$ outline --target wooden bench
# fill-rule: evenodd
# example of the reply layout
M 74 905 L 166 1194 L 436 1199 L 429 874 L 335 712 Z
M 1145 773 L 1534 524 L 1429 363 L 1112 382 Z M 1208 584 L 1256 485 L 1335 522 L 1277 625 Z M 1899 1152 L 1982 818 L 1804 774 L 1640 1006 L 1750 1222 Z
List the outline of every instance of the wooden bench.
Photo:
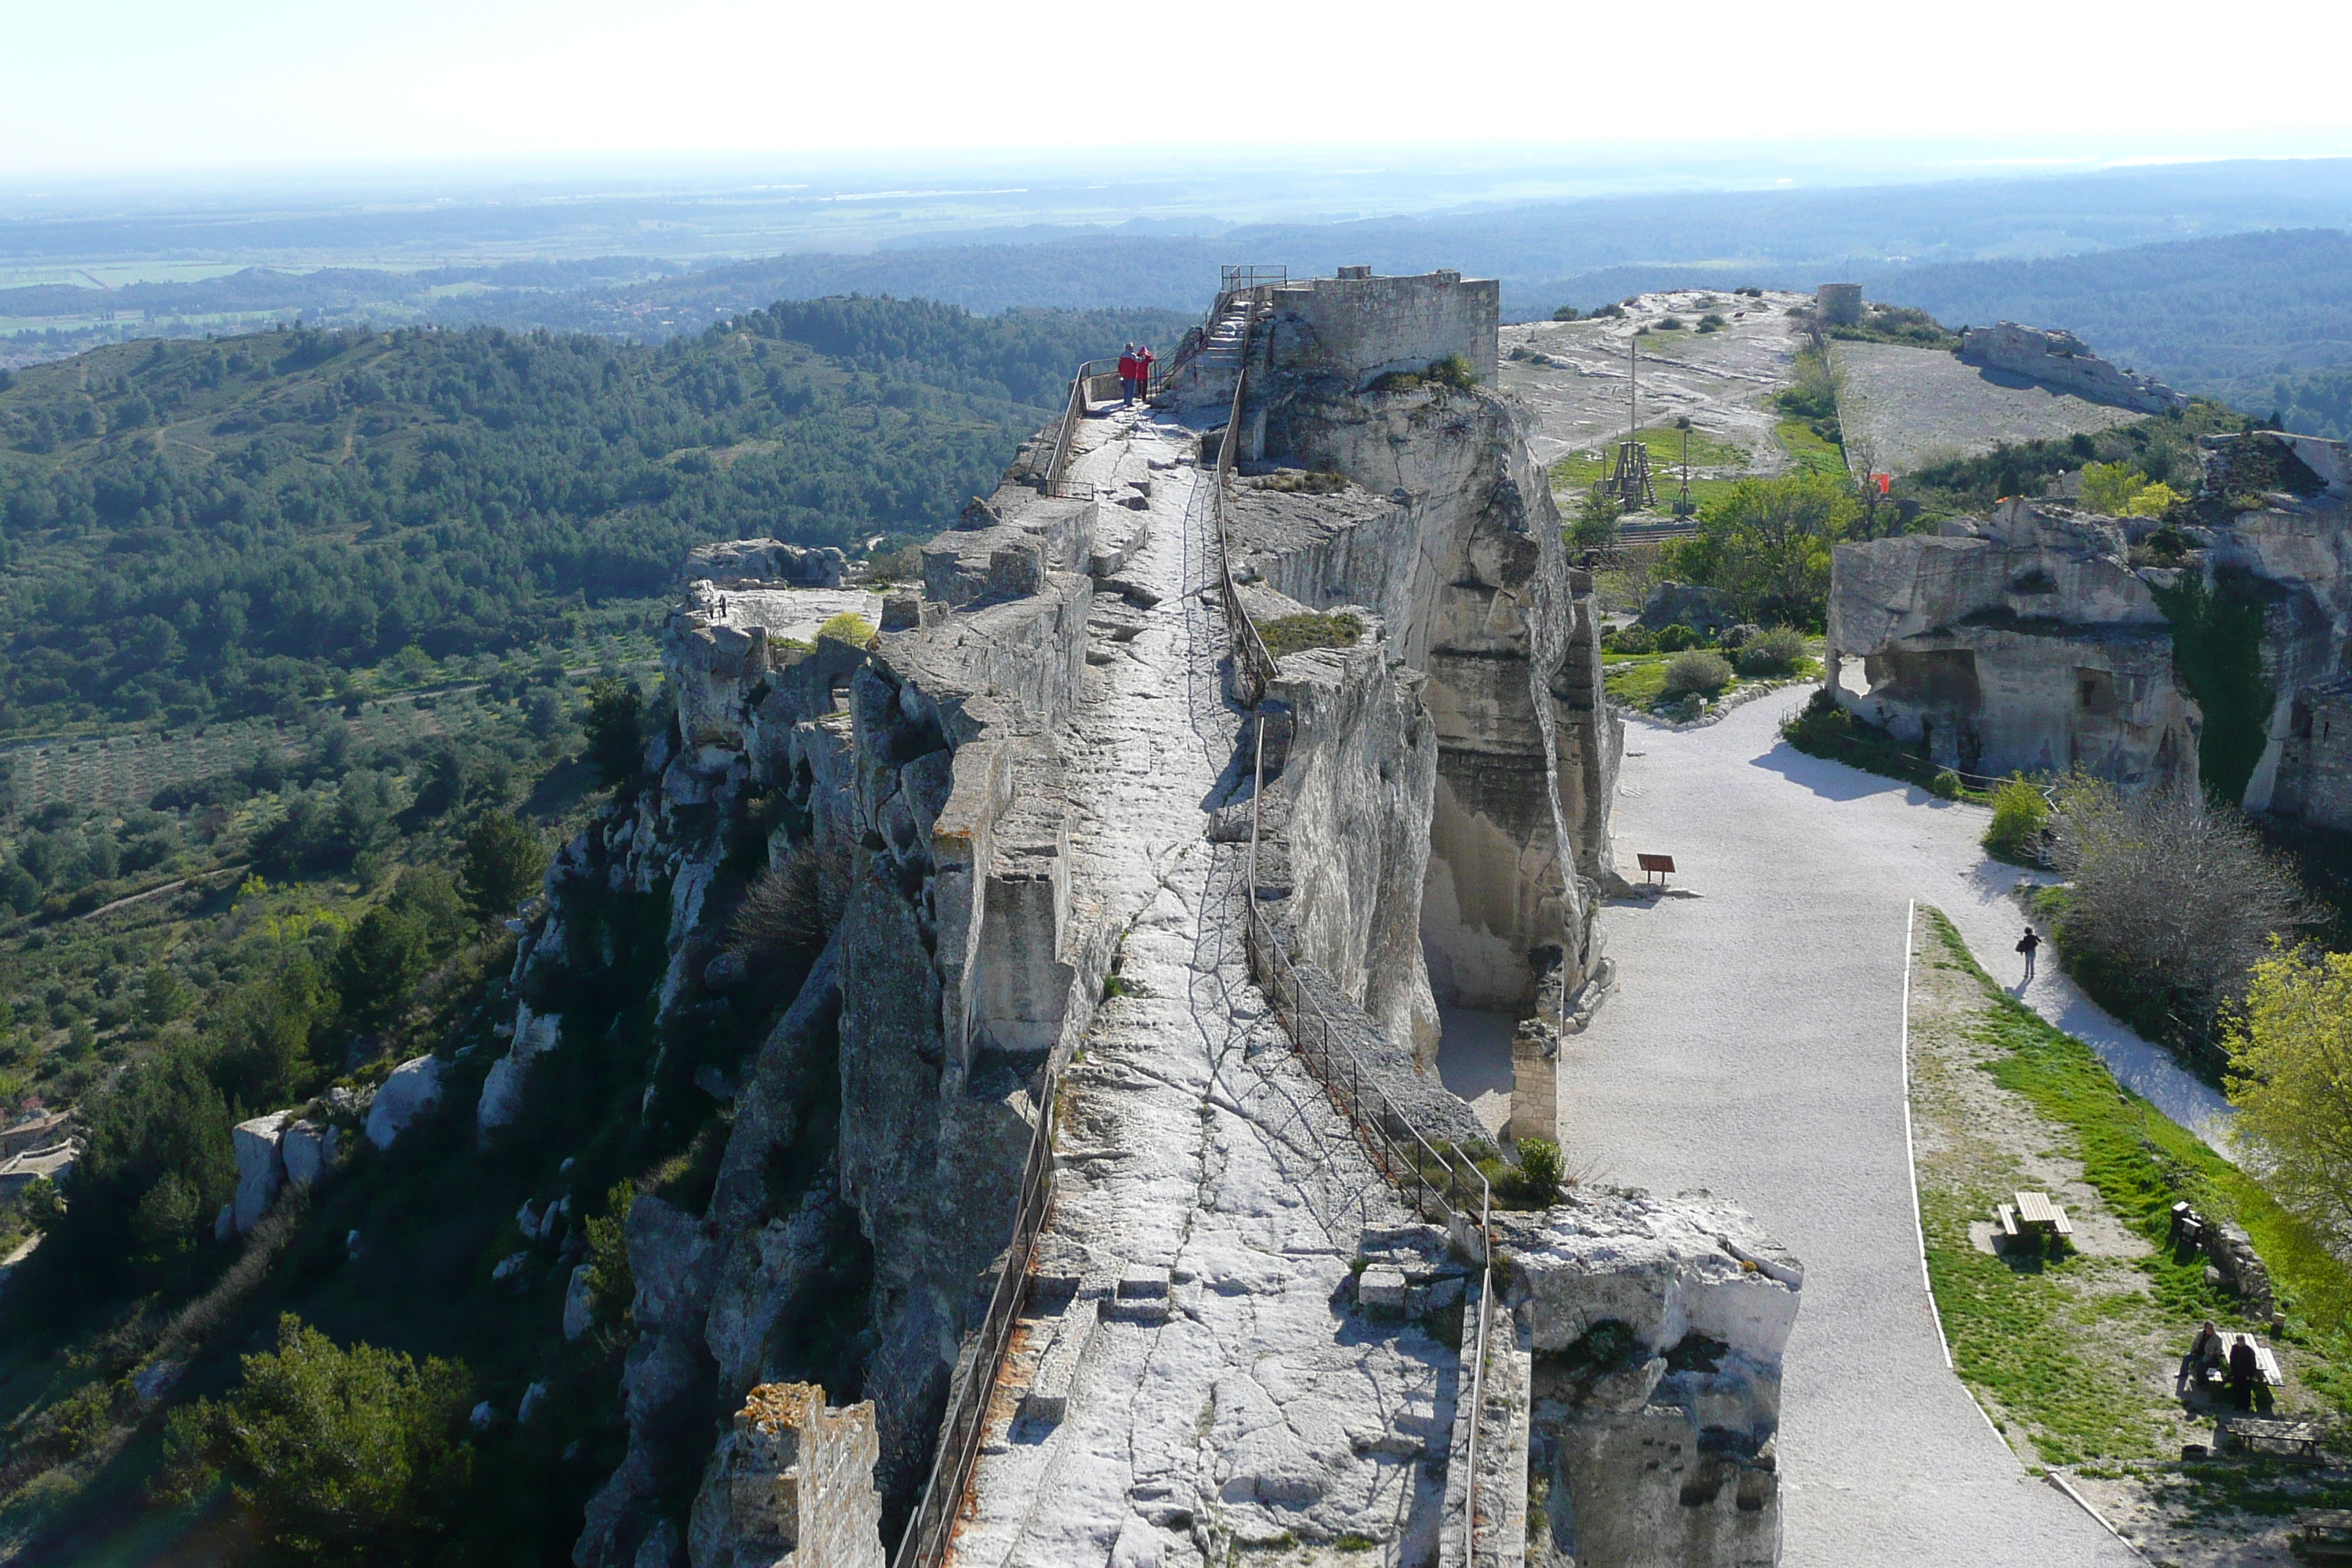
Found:
M 2215 1447 L 2218 1453 L 2258 1454 L 2313 1464 L 2326 1463 L 2320 1447 L 2321 1429 L 2316 1424 L 2242 1415 L 2223 1415 L 2217 1423 Z

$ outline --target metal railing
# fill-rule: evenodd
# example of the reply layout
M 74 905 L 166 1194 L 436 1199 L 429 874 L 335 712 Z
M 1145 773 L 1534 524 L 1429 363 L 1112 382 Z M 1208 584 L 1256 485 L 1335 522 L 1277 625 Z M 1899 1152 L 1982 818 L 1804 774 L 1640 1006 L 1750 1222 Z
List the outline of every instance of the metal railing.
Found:
M 1255 625 L 1242 605 L 1232 573 L 1225 507 L 1239 445 L 1247 376 L 1248 353 L 1255 324 L 1257 297 L 1253 295 L 1242 334 L 1240 360 L 1211 489 L 1212 517 L 1217 551 L 1221 605 L 1228 625 L 1235 696 L 1244 706 L 1255 707 L 1262 699 L 1278 669 Z
M 1228 264 L 1220 266 L 1220 291 L 1226 294 L 1288 281 L 1286 264 Z
M 940 1568 L 945 1561 L 984 1436 L 988 1413 L 1019 1314 L 1037 1240 L 1051 1204 L 1059 1073 L 1048 1068 L 1036 1126 L 1024 1174 L 1012 1239 L 963 1382 L 954 1389 L 931 1471 L 893 1559 L 893 1568 Z
M 1465 1332 L 1472 1367 L 1469 1432 L 1465 1458 L 1464 1563 L 1472 1568 L 1476 1527 L 1479 1440 L 1494 1281 L 1491 1184 L 1473 1160 L 1450 1147 L 1432 1143 L 1383 1090 L 1299 978 L 1298 970 L 1259 905 L 1258 889 L 1263 814 L 1265 716 L 1260 714 L 1255 739 L 1253 809 L 1247 869 L 1245 945 L 1255 977 L 1301 1058 L 1348 1121 L 1376 1168 L 1397 1188 L 1410 1194 L 1415 1213 L 1443 1221 L 1454 1244 L 1481 1264 L 1481 1283 L 1475 1332 Z

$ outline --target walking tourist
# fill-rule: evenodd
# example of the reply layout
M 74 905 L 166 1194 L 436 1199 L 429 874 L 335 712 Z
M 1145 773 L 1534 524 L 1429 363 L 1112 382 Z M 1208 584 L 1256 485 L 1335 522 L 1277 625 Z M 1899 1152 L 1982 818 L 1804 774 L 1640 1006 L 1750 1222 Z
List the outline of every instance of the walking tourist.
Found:
M 1137 365 L 1137 378 L 1135 385 L 1135 395 L 1148 399 L 1151 369 L 1156 357 L 1147 345 L 1139 344 L 1136 351 Z
M 2024 957 L 2023 984 L 2030 984 L 2034 977 L 2036 954 L 2042 941 L 2029 924 L 2014 950 Z
M 1125 345 L 1118 365 L 1118 375 L 1122 383 L 1124 405 L 1131 406 L 1134 399 L 1139 365 L 1136 344 L 1129 342 Z

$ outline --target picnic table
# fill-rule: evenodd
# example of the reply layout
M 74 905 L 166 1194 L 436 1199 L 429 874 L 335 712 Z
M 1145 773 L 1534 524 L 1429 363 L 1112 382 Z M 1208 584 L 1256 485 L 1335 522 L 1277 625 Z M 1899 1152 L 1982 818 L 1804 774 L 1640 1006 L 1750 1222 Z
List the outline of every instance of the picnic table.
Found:
M 2219 1453 L 2239 1452 L 2269 1455 L 2315 1464 L 2326 1462 L 2320 1448 L 2322 1429 L 2314 1423 L 2244 1415 L 2225 1415 L 2217 1422 L 2215 1446 Z
M 2072 1226 L 2063 1209 L 2042 1193 L 2021 1192 L 2014 1194 L 2015 1204 L 1996 1205 L 1995 1219 L 2005 1239 L 2060 1237 L 2072 1237 Z
M 2294 1556 L 2306 1563 L 2352 1564 L 2352 1510 L 2320 1510 L 2298 1517 L 2288 1547 Z

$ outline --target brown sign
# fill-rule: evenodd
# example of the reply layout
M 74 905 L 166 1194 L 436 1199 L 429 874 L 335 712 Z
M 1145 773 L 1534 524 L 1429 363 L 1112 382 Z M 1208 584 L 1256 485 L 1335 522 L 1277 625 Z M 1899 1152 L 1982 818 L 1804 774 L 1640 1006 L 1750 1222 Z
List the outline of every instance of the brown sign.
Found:
M 1674 858 L 1668 855 L 1637 854 L 1638 868 L 1645 873 L 1673 873 L 1676 869 Z

